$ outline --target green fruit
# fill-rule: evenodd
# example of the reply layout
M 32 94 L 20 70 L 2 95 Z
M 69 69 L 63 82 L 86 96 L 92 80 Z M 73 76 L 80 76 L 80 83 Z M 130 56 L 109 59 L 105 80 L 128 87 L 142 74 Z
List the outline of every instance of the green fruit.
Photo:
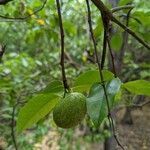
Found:
M 80 93 L 74 92 L 76 93 L 71 93 L 67 95 L 64 99 L 62 99 L 60 103 L 58 103 L 54 109 L 53 113 L 53 117 L 54 121 L 55 122 L 57 126 L 64 128 L 69 128 L 73 127 L 77 125 L 84 119 L 86 112 L 86 99 L 84 95 Z

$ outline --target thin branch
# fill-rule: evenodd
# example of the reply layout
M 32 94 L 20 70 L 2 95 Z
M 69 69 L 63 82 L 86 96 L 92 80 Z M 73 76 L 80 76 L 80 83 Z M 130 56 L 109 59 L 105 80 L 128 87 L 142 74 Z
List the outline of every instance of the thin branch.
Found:
M 15 113 L 18 106 L 19 105 L 25 104 L 27 102 L 25 101 L 20 101 L 21 96 L 24 96 L 20 94 L 21 95 L 17 96 L 17 101 L 15 105 L 13 107 L 11 119 L 11 135 L 12 139 L 15 149 L 16 150 L 18 150 L 19 149 L 17 144 L 15 132 L 15 123 L 16 125 L 15 117 Z
M 1 46 L 0 47 L 0 64 L 2 62 L 2 58 L 6 50 L 6 45 L 5 44 Z
M 101 63 L 101 69 L 103 70 L 105 62 L 106 56 L 107 43 L 107 39 L 106 41 L 107 37 L 106 39 L 107 33 L 106 29 L 104 29 L 104 33 L 103 42 L 103 49 Z
M 103 45 L 102 59 L 101 62 L 101 69 L 105 68 L 104 67 L 104 65 L 106 57 L 107 43 L 107 37 L 109 30 L 110 20 L 108 15 L 105 15 L 105 13 L 101 13 L 102 17 L 102 19 L 104 30 Z
M 123 43 L 122 43 L 119 55 L 119 59 L 121 63 L 120 64 L 119 70 L 120 69 L 121 71 L 123 61 L 123 57 L 128 44 L 128 32 L 124 31 L 123 34 Z M 130 15 L 133 8 L 131 8 L 128 12 L 126 16 L 126 25 L 128 28 L 129 23 Z
M 19 21 L 25 21 L 31 17 L 31 16 L 36 14 L 42 10 L 45 6 L 47 2 L 47 0 L 45 0 L 40 8 L 39 8 L 32 13 L 26 16 L 22 17 L 9 17 L 1 15 L 0 14 L 0 18 L 3 18 L 5 22 L 6 20 L 7 22 L 10 21 L 8 22 Z
M 60 4 L 59 0 L 56 0 L 57 8 L 58 17 L 59 21 L 60 32 L 61 42 L 61 61 L 60 62 L 62 74 L 62 78 L 65 92 L 65 94 L 68 90 L 69 92 L 69 87 L 67 81 L 65 70 L 64 61 L 65 57 L 64 48 L 64 32 L 62 20 L 61 11 Z
M 142 39 L 133 31 L 129 28 L 123 24 L 118 20 L 114 17 L 112 19 L 113 23 L 114 22 L 121 27 L 127 32 L 131 35 L 140 43 L 149 50 L 150 50 L 150 46 Z
M 125 6 L 121 6 L 112 8 L 111 11 L 113 13 L 117 12 L 118 11 L 125 9 L 133 9 L 135 7 L 132 5 L 127 5 Z
M 135 108 L 141 108 L 149 104 L 150 104 L 150 100 L 149 100 L 147 101 L 146 101 L 140 104 L 134 104 L 128 107 Z
M 14 144 L 15 150 L 18 150 L 18 148 L 15 135 L 15 131 L 14 127 L 15 123 L 15 111 L 19 103 L 16 103 L 13 107 L 12 115 L 11 124 L 11 133 L 12 139 Z
M 124 149 L 117 137 L 115 131 L 114 123 L 111 115 L 111 111 L 108 98 L 106 89 L 104 81 L 104 78 L 102 72 L 101 66 L 99 61 L 97 49 L 96 44 L 96 42 L 93 32 L 91 17 L 91 14 L 89 2 L 90 1 L 86 0 L 87 7 L 88 13 L 88 18 L 89 28 L 91 35 L 91 37 L 93 42 L 94 50 L 96 58 L 96 61 L 98 65 L 99 73 L 102 83 L 101 84 L 103 88 L 105 97 L 106 99 L 107 106 L 108 112 L 108 118 L 111 129 L 112 127 L 114 137 L 118 145 L 124 150 Z
M 149 50 L 150 50 L 150 46 L 142 39 L 134 32 L 126 26 L 123 24 L 113 16 L 112 12 L 107 8 L 101 0 L 91 0 L 100 11 L 102 15 L 102 16 L 106 16 L 106 19 L 110 20 L 117 24 L 118 25 L 126 31 L 135 38 L 135 39 Z
M 117 73 L 116 72 L 114 58 L 113 53 L 110 42 L 110 38 L 108 36 L 107 38 L 108 48 L 111 56 L 112 62 L 112 69 L 115 76 L 116 77 L 117 77 Z
M 128 105 L 129 106 L 125 105 L 122 105 L 118 107 L 117 107 L 115 111 L 117 112 L 127 107 L 133 109 L 133 110 L 137 109 L 141 109 L 145 106 L 150 104 L 150 100 L 148 100 L 140 104 L 136 104 Z
M 81 68 L 81 65 L 73 60 L 73 59 L 70 55 L 69 53 L 65 52 L 65 58 L 68 60 L 68 64 L 72 65 L 75 69 L 77 69 Z

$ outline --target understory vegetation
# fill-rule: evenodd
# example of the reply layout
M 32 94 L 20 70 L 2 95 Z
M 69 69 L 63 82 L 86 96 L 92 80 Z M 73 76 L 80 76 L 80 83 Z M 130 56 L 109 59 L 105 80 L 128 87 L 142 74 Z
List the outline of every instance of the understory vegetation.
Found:
M 64 0 L 17 0 L 8 1 L 2 0 L 0 3 L 0 150 L 86 150 L 97 149 L 114 150 L 117 146 L 119 149 L 138 150 L 148 150 L 150 146 L 148 140 L 150 133 L 148 127 L 149 123 L 150 85 L 150 48 L 149 44 L 150 38 L 150 2 L 147 0 Z M 142 118 L 145 125 L 142 125 Z M 124 129 L 128 130 L 127 133 Z

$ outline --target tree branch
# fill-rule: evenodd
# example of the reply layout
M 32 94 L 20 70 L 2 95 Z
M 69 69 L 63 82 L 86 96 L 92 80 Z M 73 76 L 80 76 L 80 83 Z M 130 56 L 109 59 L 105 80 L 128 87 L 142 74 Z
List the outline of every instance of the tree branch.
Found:
M 5 45 L 0 45 L 0 64 L 2 62 L 2 58 L 6 50 L 6 45 L 4 44 Z
M 110 20 L 118 25 L 131 35 L 140 43 L 144 46 L 149 50 L 150 50 L 150 46 L 142 39 L 134 32 L 126 26 L 123 24 L 113 16 L 112 12 L 107 8 L 101 0 L 91 0 L 98 9 L 99 9 L 103 18 L 104 15 L 106 20 L 107 18 L 110 22 Z
M 12 115 L 11 122 L 11 133 L 12 139 L 14 144 L 15 150 L 18 150 L 17 142 L 16 139 L 14 126 L 15 124 L 15 111 L 19 103 L 18 101 L 13 107 Z
M 120 60 L 119 69 L 119 73 L 121 70 L 123 62 L 123 58 L 128 44 L 128 32 L 124 31 L 122 37 L 123 35 L 123 41 L 121 47 L 119 55 L 118 53 L 119 57 L 119 62 Z M 126 25 L 128 28 L 129 23 L 130 15 L 133 8 L 131 8 L 128 12 L 126 16 Z
M 110 41 L 110 37 L 107 37 L 108 48 L 109 50 L 112 61 L 112 69 L 115 77 L 117 77 L 117 75 L 115 65 L 113 52 L 111 46 Z
M 111 12 L 114 13 L 121 10 L 126 9 L 133 9 L 135 7 L 132 5 L 127 5 L 125 6 L 115 7 L 111 9 Z
M 121 27 L 127 32 L 131 35 L 140 43 L 149 50 L 150 50 L 150 46 L 142 39 L 134 32 L 129 28 L 123 24 L 118 20 L 114 17 L 112 19 L 113 23 L 114 22 Z
M 65 70 L 64 61 L 65 57 L 64 48 L 64 32 L 62 20 L 61 11 L 60 4 L 59 0 L 56 0 L 57 8 L 58 17 L 59 21 L 60 32 L 61 42 L 61 62 L 60 62 L 62 74 L 62 78 L 65 92 L 65 94 L 68 90 L 69 92 L 69 87 L 67 81 Z
M 134 104 L 128 107 L 137 108 L 141 108 L 145 106 L 146 105 L 150 104 L 150 100 L 146 101 L 140 104 Z
M 101 69 L 105 68 L 104 67 L 106 56 L 107 42 L 106 38 L 107 40 L 107 33 L 106 29 L 104 29 L 104 33 L 103 42 L 103 49 L 102 54 L 101 65 Z

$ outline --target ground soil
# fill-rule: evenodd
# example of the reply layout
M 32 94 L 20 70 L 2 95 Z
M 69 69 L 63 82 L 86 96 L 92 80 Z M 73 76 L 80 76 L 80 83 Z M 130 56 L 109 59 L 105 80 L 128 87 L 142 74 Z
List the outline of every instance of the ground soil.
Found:
M 125 112 L 125 109 L 119 110 L 116 116 L 117 120 L 117 129 L 118 137 L 123 146 L 124 146 L 125 150 L 150 150 L 150 106 L 146 106 L 141 109 L 135 109 L 131 111 L 131 115 L 133 120 L 133 124 L 132 125 L 126 124 L 121 123 L 123 117 Z M 98 148 L 98 145 L 92 147 L 96 150 L 103 150 L 103 148 L 102 147 Z M 114 148 L 114 150 L 122 150 L 119 148 Z
M 146 106 L 141 109 L 143 110 L 137 109 L 134 110 L 130 113 L 132 113 L 133 123 L 132 125 L 122 124 L 118 124 L 118 128 L 119 136 L 121 141 L 125 146 L 127 150 L 150 150 L 150 106 Z M 121 112 L 120 113 L 121 115 Z
M 121 122 L 123 115 L 124 117 L 125 109 L 120 109 L 122 110 L 118 111 L 116 115 L 117 119 L 117 132 L 120 140 L 125 149 L 126 150 L 150 150 L 150 105 L 146 105 L 148 106 L 145 106 L 141 109 L 135 109 L 131 111 L 133 121 L 133 125 L 123 124 Z M 38 143 L 36 146 L 40 148 L 34 148 L 37 150 L 57 150 L 61 149 L 57 143 L 57 142 L 59 139 L 58 134 L 55 132 L 49 132 L 51 133 L 47 135 L 49 136 L 44 137 L 44 138 L 41 145 L 41 143 Z M 99 143 L 86 144 L 88 143 L 83 143 L 83 146 L 79 146 L 81 147 L 77 150 L 103 150 L 103 146 L 102 142 L 97 142 Z M 71 148 L 67 150 L 75 150 L 77 149 Z M 114 148 L 114 150 L 120 150 L 120 148 Z M 47 144 L 45 143 L 50 143 L 52 144 Z M 75 144 L 77 143 L 72 143 Z

